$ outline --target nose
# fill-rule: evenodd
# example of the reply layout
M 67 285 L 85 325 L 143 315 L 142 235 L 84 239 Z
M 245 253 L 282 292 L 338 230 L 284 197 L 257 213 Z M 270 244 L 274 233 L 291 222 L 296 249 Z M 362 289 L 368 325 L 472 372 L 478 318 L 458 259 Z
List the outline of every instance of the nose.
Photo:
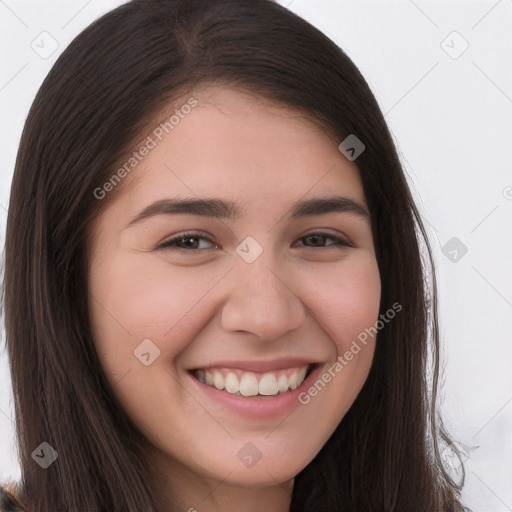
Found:
M 231 331 L 247 331 L 263 339 L 277 339 L 302 325 L 306 315 L 306 306 L 295 292 L 282 271 L 277 270 L 275 264 L 273 270 L 269 265 L 269 261 L 261 255 L 256 261 L 249 264 L 239 260 L 230 275 L 230 290 L 228 298 L 223 306 L 221 314 L 221 322 L 224 329 Z

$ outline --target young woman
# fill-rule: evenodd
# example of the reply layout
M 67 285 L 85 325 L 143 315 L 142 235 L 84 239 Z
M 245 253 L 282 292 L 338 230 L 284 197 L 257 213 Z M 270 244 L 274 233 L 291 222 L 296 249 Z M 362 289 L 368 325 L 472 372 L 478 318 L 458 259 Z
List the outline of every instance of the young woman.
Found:
M 22 479 L 4 492 L 4 510 L 49 511 L 187 511 L 459 512 L 460 487 L 446 471 L 439 452 L 451 441 L 437 413 L 438 345 L 435 279 L 427 240 L 384 118 L 365 80 L 343 51 L 311 25 L 271 0 L 134 0 L 108 13 L 80 34 L 59 58 L 40 89 L 27 119 L 13 178 L 6 239 L 5 298 L 7 345 L 12 374 Z

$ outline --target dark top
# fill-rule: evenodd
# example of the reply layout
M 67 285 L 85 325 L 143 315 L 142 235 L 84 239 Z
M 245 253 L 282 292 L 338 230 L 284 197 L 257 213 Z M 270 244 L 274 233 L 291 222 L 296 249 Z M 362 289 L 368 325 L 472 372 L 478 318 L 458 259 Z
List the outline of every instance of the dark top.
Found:
M 0 512 L 28 512 L 19 502 L 16 496 L 16 487 L 12 484 L 5 483 L 2 485 L 0 485 Z

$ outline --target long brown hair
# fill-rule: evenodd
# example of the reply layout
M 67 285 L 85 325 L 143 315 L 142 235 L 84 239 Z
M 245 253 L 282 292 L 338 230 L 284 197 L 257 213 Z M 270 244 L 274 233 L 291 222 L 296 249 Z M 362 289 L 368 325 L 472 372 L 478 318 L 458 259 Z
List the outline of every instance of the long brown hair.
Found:
M 38 92 L 25 125 L 15 167 L 7 223 L 4 295 L 8 354 L 12 376 L 21 474 L 20 497 L 32 511 L 98 511 L 157 512 L 140 433 L 122 410 L 109 387 L 93 345 L 88 318 L 86 266 L 90 227 L 101 210 L 114 198 L 120 186 L 100 201 L 93 192 L 111 177 L 116 164 L 164 105 L 199 86 L 219 83 L 237 87 L 305 113 L 324 125 L 340 142 L 354 133 L 367 147 L 356 161 L 371 214 L 376 254 L 382 281 L 381 314 L 398 301 L 404 310 L 379 333 L 373 365 L 359 396 L 321 451 L 295 478 L 291 512 L 388 512 L 462 512 L 459 500 L 462 483 L 454 481 L 442 463 L 440 446 L 451 442 L 437 411 L 439 352 L 435 275 L 427 236 L 412 198 L 388 128 L 372 92 L 360 72 L 340 48 L 310 24 L 272 0 L 134 0 L 102 16 L 79 35 L 59 57 Z M 43 471 L 30 455 L 44 441 L 58 452 L 58 460 Z M 423 266 L 420 243 L 427 247 Z

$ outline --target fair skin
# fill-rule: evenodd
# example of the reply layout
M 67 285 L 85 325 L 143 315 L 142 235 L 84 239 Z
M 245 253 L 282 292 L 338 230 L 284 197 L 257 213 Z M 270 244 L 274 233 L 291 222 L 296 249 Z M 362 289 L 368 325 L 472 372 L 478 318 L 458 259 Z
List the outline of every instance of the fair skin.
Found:
M 178 503 L 178 510 L 208 512 L 231 510 L 281 512 L 289 510 L 294 477 L 316 456 L 354 401 L 368 376 L 375 348 L 374 338 L 306 404 L 295 397 L 300 390 L 303 396 L 349 348 L 359 334 L 378 320 L 381 285 L 369 217 L 361 212 L 367 207 L 356 164 L 343 157 L 336 144 L 320 127 L 296 113 L 233 89 L 213 86 L 194 95 L 199 104 L 166 135 L 124 182 L 95 224 L 90 247 L 88 286 L 91 327 L 100 361 L 120 405 L 148 441 L 148 455 L 155 470 L 159 499 L 165 504 Z M 264 374 L 298 373 L 288 368 L 313 365 L 314 372 L 297 388 L 274 395 L 239 396 L 200 382 L 191 370 L 208 368 L 221 374 L 234 373 L 240 383 L 245 372 L 260 383 Z M 158 200 L 177 198 L 216 198 L 236 203 L 241 211 L 237 218 L 220 218 L 189 213 L 157 213 L 128 225 L 144 208 Z M 293 203 L 335 195 L 352 200 L 362 211 L 346 210 L 291 217 Z M 133 353 L 145 338 L 161 352 L 147 367 Z M 191 230 L 194 236 L 160 249 L 162 243 Z M 263 252 L 249 263 L 241 254 L 256 255 L 259 247 Z M 254 245 L 241 244 L 249 235 L 258 243 Z M 270 405 L 284 399 L 282 407 Z

